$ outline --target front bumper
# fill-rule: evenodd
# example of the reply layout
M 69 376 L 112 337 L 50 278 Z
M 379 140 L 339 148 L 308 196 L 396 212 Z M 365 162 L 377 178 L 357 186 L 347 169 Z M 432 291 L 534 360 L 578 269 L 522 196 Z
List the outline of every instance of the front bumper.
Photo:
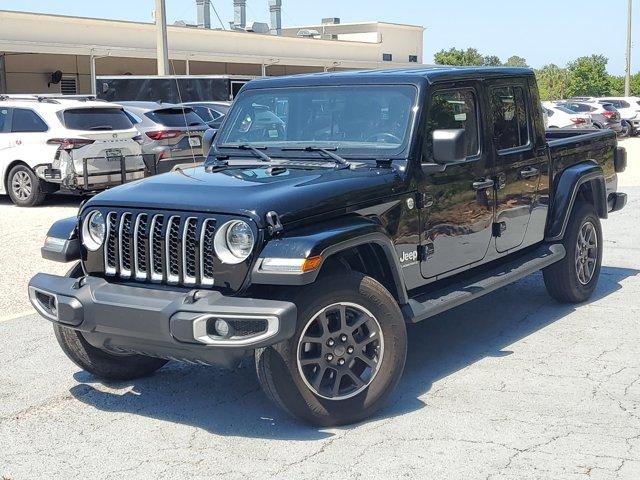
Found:
M 115 354 L 140 354 L 173 360 L 233 368 L 246 355 L 255 349 L 277 343 L 292 337 L 295 331 L 297 313 L 295 305 L 289 302 L 224 296 L 219 291 L 199 290 L 190 292 L 114 284 L 97 277 L 70 278 L 39 273 L 29 282 L 29 295 L 34 308 L 46 319 L 81 332 L 83 336 L 91 345 Z M 226 321 L 237 334 L 223 338 L 217 334 L 214 325 L 220 319 Z

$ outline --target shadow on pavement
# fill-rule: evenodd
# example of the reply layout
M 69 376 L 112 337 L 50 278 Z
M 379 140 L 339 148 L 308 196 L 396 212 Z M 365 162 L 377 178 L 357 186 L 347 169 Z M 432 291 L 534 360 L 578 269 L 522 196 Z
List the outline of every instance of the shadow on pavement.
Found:
M 34 207 L 28 207 L 38 209 L 38 208 L 55 207 L 78 207 L 85 197 L 76 195 L 62 194 L 49 194 L 45 199 L 41 205 Z M 15 206 L 8 195 L 0 195 L 0 206 Z
M 106 392 L 91 385 L 98 382 L 86 372 L 77 372 L 74 378 L 81 383 L 70 390 L 79 401 L 103 411 L 122 412 L 198 427 L 214 434 L 292 440 L 312 440 L 332 436 L 331 432 L 322 431 L 297 422 L 269 402 L 259 388 L 251 360 L 235 372 L 208 367 L 199 367 L 170 364 L 151 377 L 124 384 L 109 385 L 127 392 Z M 561 319 L 575 310 L 575 306 L 558 304 L 547 295 L 539 273 L 475 301 L 452 310 L 421 324 L 408 326 L 409 352 L 404 375 L 388 407 L 373 419 L 393 417 L 425 407 L 419 398 L 429 391 L 435 382 L 486 357 L 499 357 L 511 354 L 503 349 Z M 623 279 L 640 274 L 638 270 L 603 266 L 598 287 L 590 304 L 619 290 Z

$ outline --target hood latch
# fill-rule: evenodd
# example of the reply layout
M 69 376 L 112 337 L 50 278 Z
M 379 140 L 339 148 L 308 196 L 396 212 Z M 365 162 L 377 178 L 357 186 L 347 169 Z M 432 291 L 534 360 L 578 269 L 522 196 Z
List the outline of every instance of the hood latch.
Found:
M 276 211 L 271 211 L 266 214 L 266 221 L 269 234 L 273 236 L 279 234 L 283 230 L 283 226 Z

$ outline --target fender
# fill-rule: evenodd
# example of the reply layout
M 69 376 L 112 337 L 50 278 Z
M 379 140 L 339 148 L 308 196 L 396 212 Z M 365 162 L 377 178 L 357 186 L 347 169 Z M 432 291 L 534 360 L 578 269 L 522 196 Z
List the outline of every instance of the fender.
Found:
M 588 185 L 591 191 L 593 203 L 597 213 L 600 218 L 606 219 L 608 215 L 606 184 L 601 166 L 593 160 L 588 160 L 569 167 L 560 173 L 555 182 L 553 202 L 548 221 L 546 239 L 548 241 L 558 241 L 562 239 L 580 188 L 584 185 Z
M 370 219 L 358 216 L 350 216 L 328 222 L 300 228 L 272 239 L 265 245 L 254 265 L 251 277 L 251 283 L 256 284 L 285 285 L 306 285 L 315 282 L 324 263 L 328 258 L 337 253 L 363 244 L 374 244 L 380 246 L 390 269 L 396 289 L 395 293 L 401 304 L 408 303 L 408 298 L 395 248 L 387 233 L 381 225 Z M 304 273 L 274 272 L 264 272 L 260 267 L 264 258 L 304 259 L 313 257 L 321 257 L 321 262 L 318 268 Z
M 46 236 L 45 244 L 41 249 L 41 256 L 45 259 L 63 263 L 80 260 L 81 256 L 80 249 L 80 242 L 77 229 L 78 223 L 78 217 L 72 217 L 56 221 L 50 228 Z

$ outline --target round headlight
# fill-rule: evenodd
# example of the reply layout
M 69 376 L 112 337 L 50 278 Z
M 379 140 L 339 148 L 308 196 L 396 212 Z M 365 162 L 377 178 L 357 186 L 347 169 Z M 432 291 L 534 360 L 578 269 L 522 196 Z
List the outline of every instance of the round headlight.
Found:
M 91 251 L 96 251 L 101 247 L 104 241 L 106 232 L 106 224 L 103 215 L 98 211 L 94 211 L 87 216 L 83 225 L 83 233 L 82 238 L 84 246 Z
M 226 264 L 237 264 L 246 260 L 251 254 L 254 244 L 254 234 L 249 225 L 243 221 L 230 221 L 221 226 L 216 233 L 214 241 L 214 248 L 219 259 Z

